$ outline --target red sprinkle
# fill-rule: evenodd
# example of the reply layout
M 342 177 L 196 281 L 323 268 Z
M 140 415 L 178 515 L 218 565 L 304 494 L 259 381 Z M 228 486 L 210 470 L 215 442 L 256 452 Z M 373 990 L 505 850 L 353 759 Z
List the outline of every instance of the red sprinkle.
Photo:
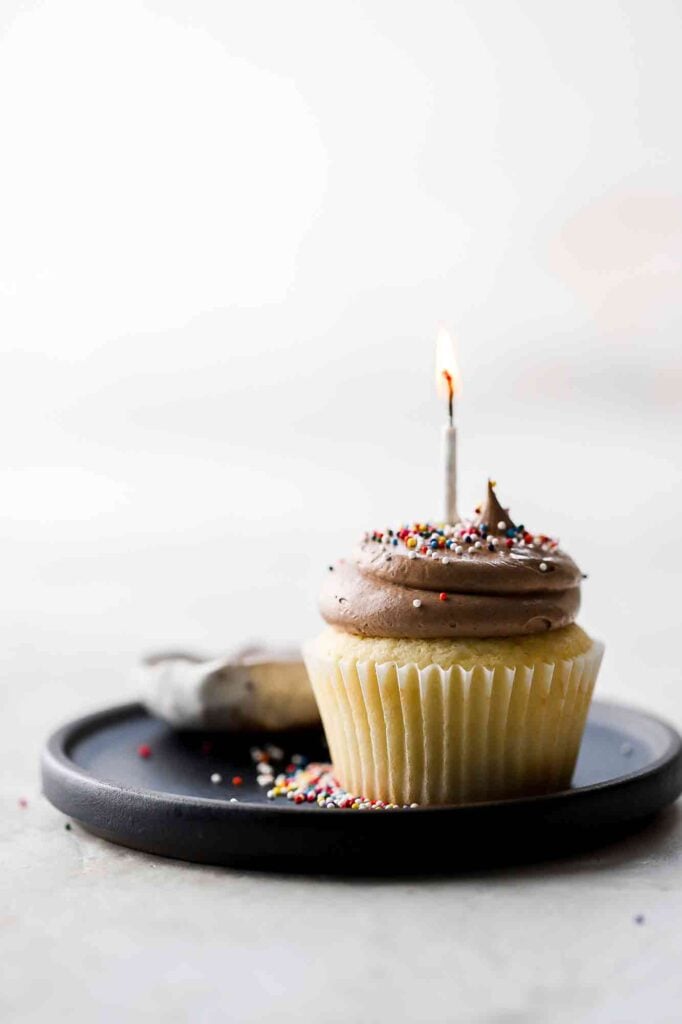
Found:
M 151 755 L 152 751 L 150 746 L 146 744 L 141 744 L 138 748 L 138 756 L 144 759 L 148 759 Z
M 232 784 L 236 786 L 239 786 L 243 784 L 243 778 L 240 776 L 234 776 L 232 779 Z
M 508 538 L 505 542 L 505 545 L 509 548 L 513 547 L 514 542 L 512 538 Z
M 439 600 L 442 601 L 447 601 L 448 598 L 446 593 L 442 591 L 439 595 Z
M 18 799 L 18 805 L 22 808 L 26 808 L 28 805 L 28 800 L 24 797 L 22 797 Z

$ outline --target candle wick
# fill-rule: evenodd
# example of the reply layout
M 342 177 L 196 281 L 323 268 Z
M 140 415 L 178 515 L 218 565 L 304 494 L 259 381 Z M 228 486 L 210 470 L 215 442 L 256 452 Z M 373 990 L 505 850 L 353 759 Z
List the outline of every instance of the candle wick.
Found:
M 453 380 L 451 373 L 447 370 L 443 370 L 443 376 L 445 379 L 448 391 L 448 408 L 449 426 L 453 427 L 454 423 L 453 406 L 454 393 Z

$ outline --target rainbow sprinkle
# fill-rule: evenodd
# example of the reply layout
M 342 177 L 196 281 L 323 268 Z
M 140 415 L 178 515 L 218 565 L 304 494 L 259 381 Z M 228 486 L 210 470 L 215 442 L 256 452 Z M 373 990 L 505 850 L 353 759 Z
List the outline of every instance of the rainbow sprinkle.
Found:
M 528 531 L 523 524 L 516 526 L 508 526 L 502 521 L 491 528 L 488 524 L 463 521 L 452 526 L 441 523 L 419 522 L 404 525 L 398 529 L 374 530 L 364 534 L 365 543 L 376 543 L 384 546 L 404 548 L 410 558 L 441 558 L 450 555 L 457 557 L 484 552 L 503 552 L 513 547 L 531 547 L 547 552 L 556 550 L 560 542 L 544 534 L 534 534 Z
M 284 798 L 296 804 L 315 804 L 319 807 L 329 809 L 370 810 L 391 810 L 403 807 L 417 807 L 417 804 L 399 805 L 352 794 L 339 785 L 332 773 L 332 766 L 328 764 L 313 762 L 305 766 L 297 767 L 293 764 L 287 767 L 294 770 L 279 774 L 274 781 L 274 785 L 267 793 L 268 799 Z

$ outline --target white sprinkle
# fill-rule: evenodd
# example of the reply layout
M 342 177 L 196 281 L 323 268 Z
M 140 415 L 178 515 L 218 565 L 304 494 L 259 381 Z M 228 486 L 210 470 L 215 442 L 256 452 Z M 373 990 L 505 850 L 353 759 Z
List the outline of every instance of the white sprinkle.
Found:
M 258 774 L 263 775 L 274 775 L 273 770 L 270 764 L 261 762 L 257 764 L 256 770 Z
M 455 549 L 455 554 L 459 556 L 463 555 L 463 550 L 464 550 L 462 546 L 457 546 Z
M 420 608 L 422 605 L 422 601 L 419 599 L 414 599 L 412 603 L 414 608 Z
M 539 566 L 540 571 L 544 572 L 548 571 L 549 566 L 546 562 L 542 561 Z
M 262 775 L 258 777 L 257 782 L 261 787 L 272 786 L 275 778 L 271 775 L 266 776 Z
M 534 546 L 540 547 L 541 543 L 540 539 L 536 537 L 533 541 Z
M 410 551 L 408 557 L 411 560 L 413 560 L 417 558 L 417 554 L 413 551 Z
M 218 773 L 213 773 L 210 777 L 211 783 L 216 784 L 220 784 L 222 781 L 222 775 Z
M 447 557 L 443 557 L 442 560 L 442 564 L 445 565 L 449 564 L 450 559 Z
M 415 808 L 419 806 L 419 804 L 415 802 L 410 804 L 410 808 Z
M 270 744 L 265 747 L 269 756 L 276 760 L 281 760 L 285 756 L 283 751 L 280 747 Z
M 268 791 L 266 795 L 268 799 L 275 799 L 276 795 L 274 789 L 272 789 Z
M 480 541 L 476 541 L 474 544 L 474 548 L 479 550 L 482 548 L 482 544 Z
M 232 803 L 237 803 L 239 802 L 237 798 L 236 797 L 232 797 L 229 802 Z
M 499 523 L 498 521 L 497 528 L 500 530 L 505 530 L 506 528 L 506 524 L 504 521 L 500 521 Z
M 304 756 L 300 754 L 294 754 L 291 758 L 291 763 L 298 766 L 301 765 L 304 760 Z

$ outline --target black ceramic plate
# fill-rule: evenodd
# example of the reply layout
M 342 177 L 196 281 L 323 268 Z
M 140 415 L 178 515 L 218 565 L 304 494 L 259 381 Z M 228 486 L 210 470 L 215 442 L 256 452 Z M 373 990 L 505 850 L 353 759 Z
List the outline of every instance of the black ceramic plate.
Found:
M 72 722 L 51 736 L 43 755 L 42 774 L 45 795 L 55 806 L 98 836 L 135 849 L 191 861 L 223 865 L 318 872 L 420 873 L 511 862 L 562 854 L 598 844 L 634 829 L 682 792 L 682 739 L 670 726 L 642 712 L 596 701 L 591 709 L 572 789 L 552 795 L 477 804 L 382 811 L 338 810 L 267 799 L 265 790 L 258 786 L 249 748 L 267 741 L 262 735 L 202 735 L 175 732 L 136 704 L 120 706 Z M 325 760 L 321 733 L 305 732 L 286 738 L 287 752 Z M 144 760 L 137 752 L 141 744 L 149 745 L 152 755 Z M 218 771 L 225 781 L 215 786 L 209 777 Z M 243 777 L 243 785 L 232 785 L 233 776 Z

